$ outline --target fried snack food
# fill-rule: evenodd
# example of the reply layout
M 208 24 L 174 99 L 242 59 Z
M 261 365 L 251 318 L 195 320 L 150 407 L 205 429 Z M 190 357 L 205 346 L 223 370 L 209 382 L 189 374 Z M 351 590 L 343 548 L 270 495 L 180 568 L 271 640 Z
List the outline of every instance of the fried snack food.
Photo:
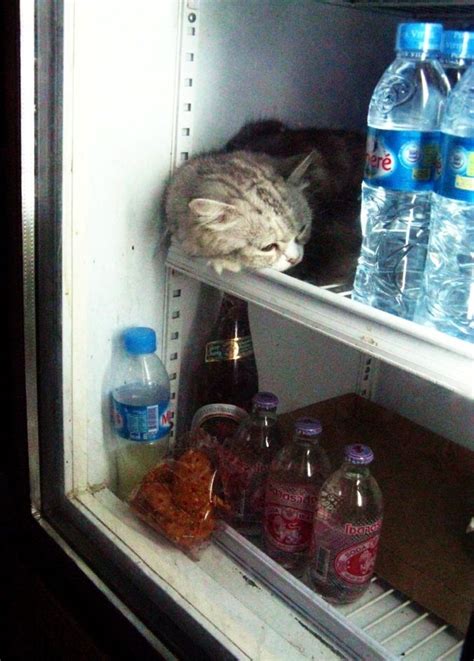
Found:
M 208 540 L 216 525 L 216 518 L 214 514 L 214 506 L 216 502 L 213 492 L 215 470 L 210 459 L 204 450 L 196 449 L 188 449 L 177 459 L 168 460 L 149 471 L 139 486 L 131 495 L 130 505 L 135 514 L 183 550 L 192 555 Z

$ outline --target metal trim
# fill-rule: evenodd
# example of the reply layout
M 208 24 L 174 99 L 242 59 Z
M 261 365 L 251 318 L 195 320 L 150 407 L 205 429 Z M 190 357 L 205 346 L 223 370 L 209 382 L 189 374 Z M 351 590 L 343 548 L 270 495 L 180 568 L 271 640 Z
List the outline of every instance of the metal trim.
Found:
M 42 509 L 54 507 L 64 498 L 63 448 L 58 439 L 63 438 L 62 363 L 62 314 L 61 299 L 62 277 L 62 110 L 63 105 L 62 86 L 63 62 L 63 3 L 59 0 L 35 0 L 36 31 L 36 160 L 36 202 L 35 225 L 36 249 L 35 259 L 36 281 L 36 346 L 41 347 L 36 358 L 38 405 L 38 416 L 37 425 L 40 441 L 39 449 Z
M 22 210 L 23 278 L 24 299 L 23 303 L 26 406 L 29 473 L 31 501 L 38 510 L 41 506 L 39 448 L 37 402 L 37 369 L 36 325 L 35 238 L 35 76 L 35 21 L 34 4 L 29 0 L 21 0 L 20 5 L 21 126 L 21 188 Z

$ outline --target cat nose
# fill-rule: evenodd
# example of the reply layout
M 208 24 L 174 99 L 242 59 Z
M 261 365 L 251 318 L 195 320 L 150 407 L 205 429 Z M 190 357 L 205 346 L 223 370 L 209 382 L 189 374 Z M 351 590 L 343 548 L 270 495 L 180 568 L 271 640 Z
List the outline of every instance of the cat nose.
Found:
M 300 259 L 299 257 L 295 257 L 293 258 L 289 258 L 288 261 L 291 265 L 295 265 L 299 263 Z

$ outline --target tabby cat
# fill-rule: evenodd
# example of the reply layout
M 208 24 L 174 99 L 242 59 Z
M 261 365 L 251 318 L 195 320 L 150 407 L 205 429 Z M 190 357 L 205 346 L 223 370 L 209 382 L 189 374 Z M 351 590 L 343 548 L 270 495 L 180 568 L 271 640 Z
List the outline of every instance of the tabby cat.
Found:
M 324 129 L 291 129 L 277 120 L 265 120 L 245 125 L 227 144 L 222 151 L 198 156 L 189 160 L 177 169 L 168 186 L 165 196 L 165 210 L 168 229 L 188 255 L 203 257 L 218 271 L 270 267 L 316 284 L 343 281 L 352 282 L 361 241 L 358 216 L 360 190 L 365 154 L 365 137 L 361 134 L 347 131 Z

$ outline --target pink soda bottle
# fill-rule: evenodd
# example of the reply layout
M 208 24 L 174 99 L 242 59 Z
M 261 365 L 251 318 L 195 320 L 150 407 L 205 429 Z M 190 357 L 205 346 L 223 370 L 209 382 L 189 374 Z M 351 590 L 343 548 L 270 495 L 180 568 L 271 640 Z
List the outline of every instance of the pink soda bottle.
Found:
M 315 513 L 308 571 L 309 582 L 328 602 L 335 604 L 344 604 L 353 602 L 365 592 L 369 585 L 373 573 L 382 523 L 383 509 L 382 494 L 376 481 L 370 472 L 369 465 L 373 460 L 373 452 L 368 446 L 357 444 L 346 446 L 344 463 L 341 468 L 335 471 L 324 484 L 320 492 Z
M 296 421 L 293 440 L 282 448 L 273 459 L 268 476 L 265 495 L 264 524 L 264 543 L 267 554 L 284 567 L 299 577 L 304 571 L 311 538 L 312 521 L 319 491 L 330 472 L 330 465 L 326 453 L 319 443 L 322 427 L 319 420 L 311 418 L 302 418 Z
M 252 398 L 252 413 L 241 422 L 232 438 L 226 439 L 219 450 L 220 472 L 225 502 L 229 509 L 226 520 L 242 534 L 248 536 L 260 535 L 262 531 L 262 524 L 266 478 L 272 460 L 281 445 L 277 420 L 278 397 L 274 393 L 261 391 Z

